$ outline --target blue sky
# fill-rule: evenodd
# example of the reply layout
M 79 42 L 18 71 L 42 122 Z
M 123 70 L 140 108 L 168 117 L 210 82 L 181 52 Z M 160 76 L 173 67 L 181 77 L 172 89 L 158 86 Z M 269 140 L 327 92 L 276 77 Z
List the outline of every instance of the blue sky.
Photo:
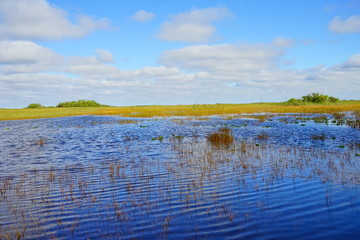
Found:
M 233 103 L 281 101 L 294 97 L 298 98 L 312 92 L 320 92 L 344 99 L 360 99 L 360 0 L 318 0 L 290 1 L 282 0 L 174 1 L 146 1 L 142 0 L 124 1 L 106 0 L 98 1 L 76 0 L 0 0 L 0 108 L 20 108 L 32 103 L 55 106 L 58 102 L 82 99 L 92 99 L 102 103 L 117 106 L 131 105 L 170 104 Z

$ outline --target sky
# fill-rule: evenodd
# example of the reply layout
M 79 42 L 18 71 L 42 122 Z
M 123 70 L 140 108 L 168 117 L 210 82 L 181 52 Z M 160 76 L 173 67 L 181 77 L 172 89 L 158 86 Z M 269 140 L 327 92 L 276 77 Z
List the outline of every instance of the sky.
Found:
M 344 99 L 360 99 L 360 0 L 192 0 L 173 1 L 157 0 L 133 0 L 129 1 L 107 0 L 0 0 L 0 108 L 22 108 L 31 103 L 39 103 L 45 106 L 53 106 L 60 102 L 86 99 L 113 106 L 233 103 L 268 102 L 279 102 L 317 92 Z

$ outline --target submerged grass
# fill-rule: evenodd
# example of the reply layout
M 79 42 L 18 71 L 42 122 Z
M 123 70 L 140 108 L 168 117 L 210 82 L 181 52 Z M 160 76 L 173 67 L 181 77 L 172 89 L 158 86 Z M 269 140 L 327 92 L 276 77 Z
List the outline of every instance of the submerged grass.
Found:
M 48 118 L 72 116 L 83 115 L 116 115 L 124 117 L 159 117 L 182 116 L 199 116 L 222 115 L 231 114 L 254 113 L 266 112 L 271 113 L 332 113 L 348 111 L 360 111 L 360 101 L 342 101 L 338 103 L 328 104 L 312 104 L 300 106 L 288 106 L 283 103 L 262 103 L 240 104 L 212 104 L 190 105 L 163 105 L 141 106 L 115 107 L 92 107 L 60 108 L 21 109 L 0 109 L 0 120 L 34 119 L 39 118 Z

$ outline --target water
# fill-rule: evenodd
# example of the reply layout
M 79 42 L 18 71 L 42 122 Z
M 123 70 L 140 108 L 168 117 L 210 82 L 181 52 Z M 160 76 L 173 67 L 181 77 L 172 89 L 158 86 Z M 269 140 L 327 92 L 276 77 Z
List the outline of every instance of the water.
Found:
M 360 201 L 360 130 L 331 122 L 315 123 L 316 115 L 285 115 L 272 117 L 264 121 L 252 118 L 229 117 L 158 119 L 131 119 L 89 116 L 0 122 L 0 238 L 22 239 L 212 239 L 360 239 L 359 205 Z M 236 142 L 231 146 L 217 148 L 206 142 L 206 136 L 224 126 L 230 127 Z M 313 136 L 325 136 L 320 139 Z

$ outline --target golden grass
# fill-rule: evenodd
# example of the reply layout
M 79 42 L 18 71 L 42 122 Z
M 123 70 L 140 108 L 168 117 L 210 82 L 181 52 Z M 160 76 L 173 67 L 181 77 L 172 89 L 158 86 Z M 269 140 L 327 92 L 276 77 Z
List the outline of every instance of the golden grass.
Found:
M 219 115 L 266 112 L 271 113 L 331 113 L 349 111 L 360 111 L 360 101 L 344 101 L 335 104 L 319 105 L 289 106 L 282 103 L 263 103 L 241 104 L 213 104 L 191 105 L 163 105 L 141 106 L 115 107 L 87 107 L 65 108 L 52 108 L 30 109 L 0 109 L 0 120 L 34 119 L 37 118 L 48 118 L 83 115 L 116 115 L 124 117 L 159 117 L 182 116 L 202 116 Z
M 98 108 L 93 107 L 95 108 L 88 107 L 90 108 L 83 107 L 85 108 L 50 108 L 28 109 L 0 109 L 0 120 L 9 120 L 30 119 L 47 118 L 64 117 L 68 116 L 87 115 L 92 115 Z

